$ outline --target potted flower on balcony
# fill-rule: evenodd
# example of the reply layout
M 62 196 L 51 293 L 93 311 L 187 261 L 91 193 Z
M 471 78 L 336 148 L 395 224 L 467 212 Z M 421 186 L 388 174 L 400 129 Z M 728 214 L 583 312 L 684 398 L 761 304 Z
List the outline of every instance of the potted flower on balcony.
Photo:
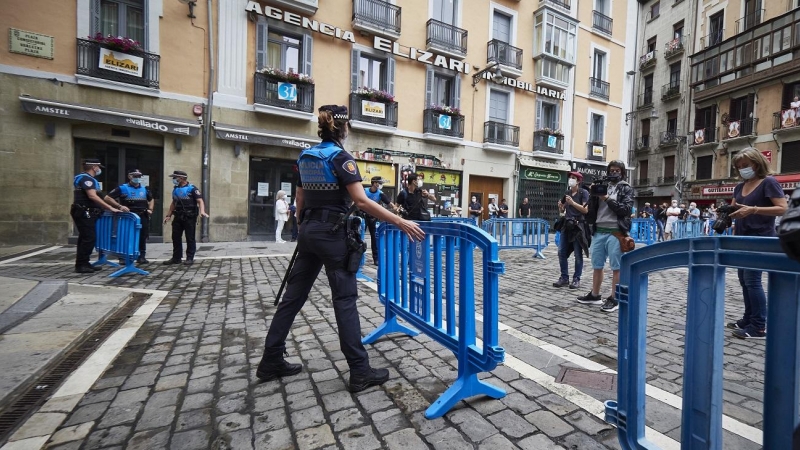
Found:
M 280 82 L 286 82 L 296 84 L 301 84 L 314 85 L 314 79 L 310 76 L 305 74 L 295 73 L 291 68 L 288 72 L 276 68 L 266 67 L 258 71 L 263 74 L 269 79 Z
M 140 43 L 132 39 L 125 37 L 108 35 L 103 37 L 102 33 L 98 33 L 94 36 L 88 36 L 87 39 L 100 45 L 110 50 L 123 52 L 126 53 L 140 53 L 144 51 Z
M 554 136 L 559 137 L 563 137 L 563 132 L 559 129 L 553 129 L 546 127 L 539 130 L 543 133 Z
M 363 99 L 375 102 L 388 103 L 393 103 L 395 100 L 393 95 L 386 91 L 369 88 L 365 87 L 362 87 L 357 89 L 354 93 Z
M 455 117 L 464 117 L 461 113 L 459 108 L 445 105 L 430 104 L 429 109 L 437 113 Z

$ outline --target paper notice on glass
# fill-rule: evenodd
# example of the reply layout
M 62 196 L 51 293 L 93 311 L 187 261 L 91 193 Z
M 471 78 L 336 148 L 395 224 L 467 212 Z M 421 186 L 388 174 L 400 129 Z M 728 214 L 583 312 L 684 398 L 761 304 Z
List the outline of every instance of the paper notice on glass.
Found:
M 140 184 L 143 186 L 148 187 L 149 185 L 149 175 L 143 175 L 139 178 L 141 179 Z
M 265 183 L 259 182 L 257 186 L 257 196 L 262 196 L 266 197 L 269 196 L 269 183 Z
M 291 183 L 289 182 L 281 182 L 281 190 L 283 190 L 287 195 L 287 196 L 291 194 Z

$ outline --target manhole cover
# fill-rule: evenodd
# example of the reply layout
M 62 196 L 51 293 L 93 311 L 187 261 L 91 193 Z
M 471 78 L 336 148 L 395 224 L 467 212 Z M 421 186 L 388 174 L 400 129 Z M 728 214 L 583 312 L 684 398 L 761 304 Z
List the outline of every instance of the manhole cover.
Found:
M 617 376 L 614 374 L 563 367 L 555 381 L 559 383 L 568 384 L 574 386 L 606 391 L 615 391 L 617 386 Z

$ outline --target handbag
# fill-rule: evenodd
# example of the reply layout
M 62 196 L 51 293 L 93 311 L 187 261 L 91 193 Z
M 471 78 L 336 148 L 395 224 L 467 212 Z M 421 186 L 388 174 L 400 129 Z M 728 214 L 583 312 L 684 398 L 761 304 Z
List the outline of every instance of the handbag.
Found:
M 633 238 L 629 236 L 627 236 L 621 232 L 615 232 L 611 234 L 619 240 L 621 252 L 625 253 L 629 252 L 635 249 L 635 242 Z
M 557 232 L 558 232 L 562 231 L 565 225 L 566 221 L 566 217 L 564 216 L 560 216 L 555 222 L 553 226 L 553 230 Z
M 421 208 L 420 213 L 420 221 L 431 221 L 431 217 L 430 213 L 427 209 L 423 208 Z

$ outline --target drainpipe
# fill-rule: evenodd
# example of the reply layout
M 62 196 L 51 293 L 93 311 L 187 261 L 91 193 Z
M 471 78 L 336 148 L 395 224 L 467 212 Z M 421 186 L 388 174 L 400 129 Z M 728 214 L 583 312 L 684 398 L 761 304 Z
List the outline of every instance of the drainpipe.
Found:
M 212 124 L 213 96 L 215 69 L 214 59 L 213 36 L 212 0 L 208 0 L 207 5 L 208 27 L 208 45 L 209 73 L 207 93 L 208 97 L 205 113 L 204 128 L 204 133 L 202 141 L 202 172 L 201 177 L 202 193 L 208 214 L 210 210 L 210 190 L 209 173 L 211 128 Z M 209 242 L 209 218 L 202 218 L 201 223 L 201 242 Z

